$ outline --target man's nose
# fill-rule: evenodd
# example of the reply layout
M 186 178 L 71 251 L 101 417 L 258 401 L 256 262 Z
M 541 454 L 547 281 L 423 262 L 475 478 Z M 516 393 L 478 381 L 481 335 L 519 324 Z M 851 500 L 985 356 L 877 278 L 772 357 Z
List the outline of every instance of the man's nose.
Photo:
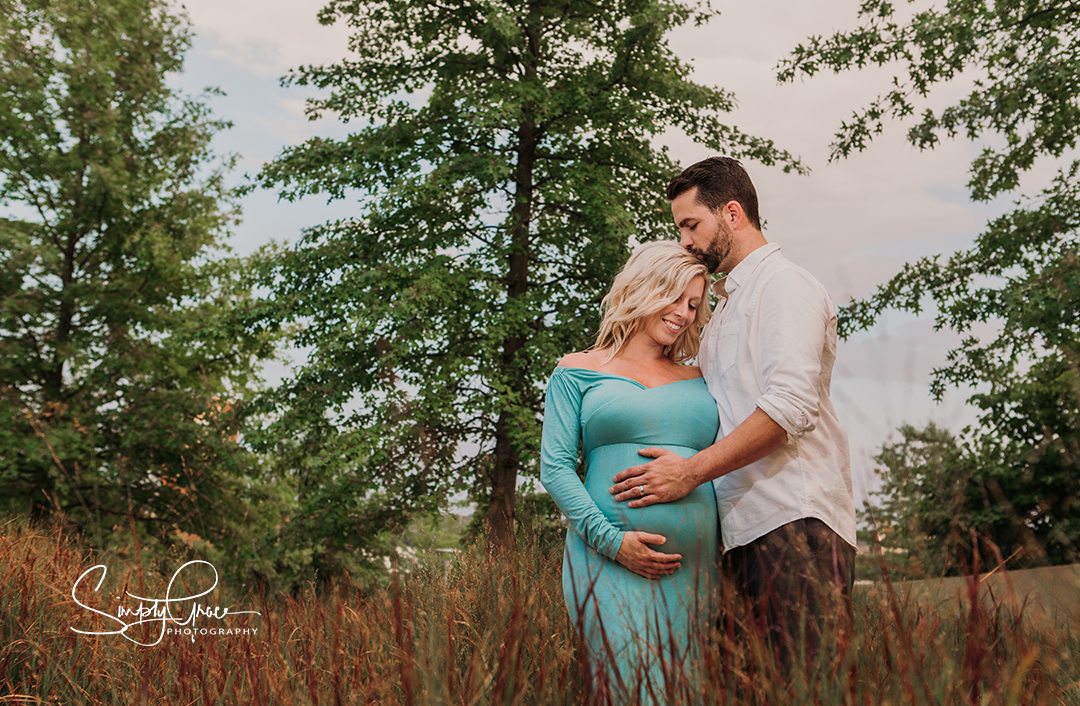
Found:
M 688 249 L 693 246 L 693 241 L 690 235 L 687 231 L 680 231 L 680 244 L 683 248 Z

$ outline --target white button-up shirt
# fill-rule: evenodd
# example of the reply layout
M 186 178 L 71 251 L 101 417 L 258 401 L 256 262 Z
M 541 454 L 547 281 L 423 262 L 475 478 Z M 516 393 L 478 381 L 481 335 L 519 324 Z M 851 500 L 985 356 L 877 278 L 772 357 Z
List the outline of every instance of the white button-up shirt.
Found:
M 856 525 L 847 436 L 839 423 L 829 392 L 836 351 L 836 306 L 822 285 L 810 273 L 786 260 L 775 243 L 757 248 L 713 287 L 721 300 L 704 333 L 698 361 L 710 391 L 717 402 L 720 421 L 719 439 L 731 432 L 759 408 L 787 432 L 787 443 L 759 461 L 714 480 L 725 550 L 746 544 L 789 522 L 812 517 L 824 522 L 849 544 L 856 545 Z

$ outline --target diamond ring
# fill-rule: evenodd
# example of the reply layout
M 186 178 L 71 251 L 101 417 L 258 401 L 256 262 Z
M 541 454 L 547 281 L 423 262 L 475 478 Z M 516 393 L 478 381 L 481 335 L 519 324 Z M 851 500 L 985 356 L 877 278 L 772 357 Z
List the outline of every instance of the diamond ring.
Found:
M 639 485 L 637 488 L 639 496 L 643 496 L 645 493 L 645 489 L 643 485 Z

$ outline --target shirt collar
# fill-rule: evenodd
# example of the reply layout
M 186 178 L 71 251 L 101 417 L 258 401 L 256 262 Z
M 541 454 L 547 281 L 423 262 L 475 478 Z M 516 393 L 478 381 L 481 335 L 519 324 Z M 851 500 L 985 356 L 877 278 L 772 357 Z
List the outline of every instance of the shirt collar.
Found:
M 738 289 L 767 257 L 780 250 L 780 245 L 775 243 L 768 243 L 754 250 L 748 255 L 725 276 L 713 284 L 713 290 L 720 298 L 728 298 Z

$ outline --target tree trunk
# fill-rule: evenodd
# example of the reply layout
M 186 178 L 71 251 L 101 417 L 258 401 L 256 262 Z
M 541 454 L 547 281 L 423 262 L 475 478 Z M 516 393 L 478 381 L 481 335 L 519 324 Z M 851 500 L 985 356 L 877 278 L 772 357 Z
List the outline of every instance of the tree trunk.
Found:
M 510 214 L 510 242 L 507 276 L 507 311 L 515 310 L 513 302 L 527 293 L 529 285 L 529 254 L 534 185 L 533 174 L 540 134 L 532 106 L 525 104 L 517 137 L 517 161 L 515 175 L 515 202 Z M 489 540 L 492 545 L 502 548 L 509 547 L 513 541 L 516 484 L 520 465 L 520 452 L 514 445 L 510 434 L 513 417 L 509 410 L 503 409 L 497 422 L 494 461 L 490 479 L 491 494 L 488 515 Z M 500 364 L 504 379 L 511 390 L 524 391 L 526 377 L 516 357 L 527 341 L 519 328 L 515 328 L 503 340 Z M 539 18 L 533 10 L 526 21 L 527 50 L 525 54 L 524 82 L 536 80 L 540 54 Z
M 72 298 L 72 288 L 75 276 L 77 245 L 81 236 L 73 233 L 68 235 L 61 253 L 65 261 L 61 273 L 60 300 L 55 329 L 51 337 L 53 347 L 51 365 L 41 372 L 40 379 L 42 394 L 36 420 L 28 420 L 42 445 L 46 446 L 51 460 L 43 461 L 30 470 L 31 484 L 30 522 L 37 523 L 50 515 L 54 508 L 56 483 L 54 466 L 63 462 L 48 445 L 47 435 L 50 427 L 58 427 L 68 412 L 64 395 L 64 369 L 66 362 L 66 348 L 73 330 L 75 304 Z
M 527 120 L 520 127 L 518 133 L 518 160 L 515 179 L 516 184 L 515 205 L 511 212 L 511 240 L 508 266 L 507 289 L 507 309 L 512 310 L 514 300 L 525 295 L 528 289 L 530 232 L 533 190 L 533 175 L 538 137 L 535 121 Z M 513 540 L 514 507 L 520 456 L 511 439 L 510 426 L 512 422 L 512 414 L 504 408 L 497 423 L 494 463 L 491 473 L 491 494 L 488 514 L 489 538 L 492 544 L 501 547 L 508 547 Z M 526 383 L 526 378 L 516 357 L 527 341 L 516 330 L 504 338 L 500 364 L 510 389 L 521 390 Z

